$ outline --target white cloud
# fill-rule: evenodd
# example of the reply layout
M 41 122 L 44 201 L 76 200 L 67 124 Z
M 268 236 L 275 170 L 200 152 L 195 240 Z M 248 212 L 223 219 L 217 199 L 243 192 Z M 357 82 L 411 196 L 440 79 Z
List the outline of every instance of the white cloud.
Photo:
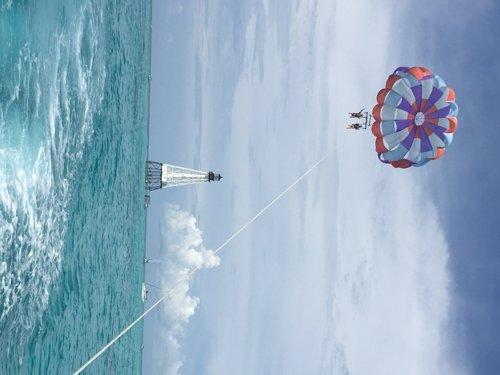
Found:
M 217 84 L 222 66 L 211 64 L 218 42 L 231 50 L 231 38 L 217 41 L 217 2 L 209 2 L 215 9 L 202 17 L 212 21 L 199 48 L 206 80 L 204 89 L 205 119 L 202 140 L 202 160 L 225 151 L 228 178 L 224 182 L 231 210 L 230 225 L 239 225 L 314 160 L 328 141 L 332 156 L 321 168 L 238 238 L 238 249 L 226 250 L 224 264 L 214 275 L 206 276 L 200 292 L 207 296 L 204 321 L 210 321 L 209 332 L 195 332 L 196 336 L 209 335 L 210 348 L 188 354 L 194 363 L 190 372 L 223 374 L 286 373 L 414 374 L 459 373 L 448 350 L 447 324 L 451 306 L 450 277 L 447 266 L 449 250 L 435 207 L 425 191 L 429 188 L 422 181 L 427 169 L 395 170 L 381 164 L 375 156 L 373 136 L 368 132 L 349 132 L 345 130 L 347 112 L 372 104 L 388 73 L 396 67 L 414 62 L 415 51 L 405 49 L 393 19 L 407 20 L 394 1 L 301 1 L 288 13 L 272 8 L 248 17 L 244 62 L 234 96 L 230 139 L 226 145 L 216 139 L 217 113 L 228 108 L 218 108 Z M 221 231 L 208 213 L 204 228 Z M 183 310 L 188 317 L 198 301 L 188 300 Z M 198 204 L 208 206 L 207 194 L 199 188 Z
M 162 252 L 165 254 L 162 259 L 159 284 L 163 290 L 169 289 L 187 274 L 193 267 L 206 268 L 212 268 L 219 265 L 220 259 L 210 250 L 204 249 L 202 232 L 197 226 L 196 218 L 190 213 L 182 210 L 176 205 L 166 205 L 164 221 L 162 228 Z M 172 291 L 171 296 L 164 302 L 157 329 L 160 345 L 164 346 L 164 350 L 155 350 L 156 360 L 154 364 L 155 372 L 170 375 L 179 373 L 183 360 L 180 349 L 184 328 L 194 314 L 199 303 L 199 298 L 190 295 L 190 285 L 188 279 L 179 285 Z
M 379 162 L 374 151 L 374 137 L 370 134 L 345 131 L 346 112 L 373 103 L 377 91 L 384 85 L 387 75 L 398 66 L 413 63 L 413 50 L 405 50 L 405 41 L 395 33 L 395 25 L 402 16 L 397 9 L 389 12 L 391 2 L 372 4 L 365 2 L 339 2 L 335 22 L 336 43 L 333 50 L 331 102 L 336 126 L 335 143 L 338 171 L 336 250 L 333 290 L 332 314 L 326 346 L 328 353 L 323 369 L 334 369 L 336 373 L 363 374 L 427 374 L 460 373 L 450 352 L 448 329 L 451 304 L 448 244 L 428 189 L 433 188 L 428 179 L 426 169 L 396 170 Z
M 337 236 L 337 251 L 334 287 L 331 354 L 341 359 L 336 365 L 347 369 L 350 374 L 429 374 L 458 373 L 448 352 L 448 338 L 446 331 L 450 306 L 450 277 L 447 265 L 449 250 L 434 205 L 427 200 L 424 188 L 419 185 L 417 176 L 397 171 L 377 174 L 363 169 L 362 178 L 352 173 L 341 174 L 342 181 L 339 187 L 339 202 Z

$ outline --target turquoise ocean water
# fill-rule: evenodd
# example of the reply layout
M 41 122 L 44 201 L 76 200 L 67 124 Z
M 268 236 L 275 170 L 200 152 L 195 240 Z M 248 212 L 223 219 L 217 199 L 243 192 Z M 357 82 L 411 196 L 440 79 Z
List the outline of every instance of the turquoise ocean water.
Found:
M 142 311 L 141 291 L 145 237 L 144 166 L 147 157 L 148 77 L 150 65 L 150 2 L 131 0 L 112 1 L 70 0 L 0 0 L 0 374 L 66 374 L 77 368 Z M 141 327 L 137 327 L 90 367 L 88 373 L 139 373 L 141 368 Z

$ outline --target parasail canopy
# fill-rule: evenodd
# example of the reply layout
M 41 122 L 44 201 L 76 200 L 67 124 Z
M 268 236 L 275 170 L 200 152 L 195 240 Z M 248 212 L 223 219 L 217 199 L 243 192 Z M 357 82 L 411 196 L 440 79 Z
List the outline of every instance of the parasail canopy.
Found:
M 396 168 L 418 167 L 443 156 L 446 148 L 451 144 L 457 125 L 457 117 L 458 107 L 455 101 L 455 92 L 438 76 L 425 67 L 399 67 L 388 77 L 385 88 L 379 91 L 377 98 L 377 103 L 372 112 L 375 121 L 371 129 L 376 138 L 375 144 L 379 159 L 383 162 L 391 165 Z

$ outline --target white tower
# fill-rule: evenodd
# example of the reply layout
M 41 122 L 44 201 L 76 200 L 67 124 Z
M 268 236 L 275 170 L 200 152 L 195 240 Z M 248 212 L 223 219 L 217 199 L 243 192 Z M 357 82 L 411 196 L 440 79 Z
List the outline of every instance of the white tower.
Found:
M 186 168 L 158 162 L 147 161 L 146 176 L 146 188 L 151 191 L 170 187 L 204 182 L 219 181 L 223 177 L 219 174 L 215 174 L 213 171 L 205 172 Z

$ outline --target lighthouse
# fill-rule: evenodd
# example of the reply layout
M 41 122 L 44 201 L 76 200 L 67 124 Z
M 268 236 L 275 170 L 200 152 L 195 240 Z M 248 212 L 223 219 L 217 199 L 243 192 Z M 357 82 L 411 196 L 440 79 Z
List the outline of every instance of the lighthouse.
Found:
M 191 169 L 153 161 L 147 161 L 146 174 L 146 187 L 149 191 L 183 185 L 199 183 L 205 182 L 220 181 L 222 176 L 211 171 L 207 172 Z

